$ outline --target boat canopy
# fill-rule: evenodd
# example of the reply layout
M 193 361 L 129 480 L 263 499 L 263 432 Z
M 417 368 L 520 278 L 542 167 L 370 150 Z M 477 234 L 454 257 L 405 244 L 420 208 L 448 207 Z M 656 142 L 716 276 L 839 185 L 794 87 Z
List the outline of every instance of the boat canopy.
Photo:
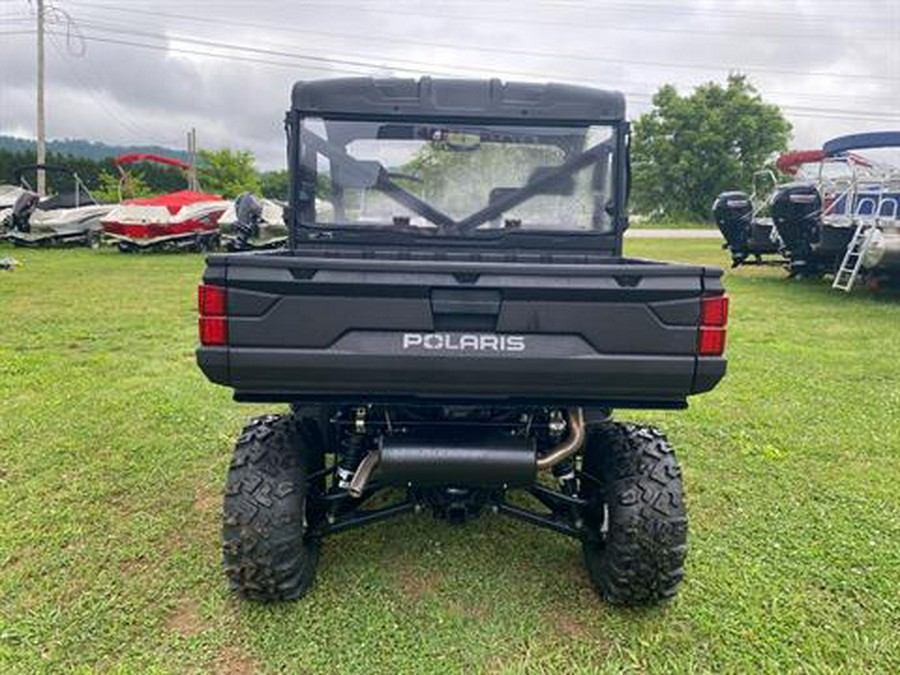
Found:
M 801 167 L 807 164 L 816 164 L 827 160 L 844 161 L 851 165 L 866 167 L 872 167 L 872 163 L 862 155 L 850 152 L 843 152 L 830 155 L 823 150 L 802 150 L 783 153 L 776 162 L 776 166 L 779 171 L 790 176 L 796 176 L 800 171 Z
M 131 153 L 116 157 L 113 161 L 117 167 L 121 167 L 122 165 L 136 163 L 146 161 L 174 166 L 187 171 L 191 166 L 177 159 L 148 153 Z
M 90 205 L 96 205 L 97 201 L 93 197 L 76 172 L 72 169 L 65 166 L 45 164 L 32 164 L 17 167 L 14 172 L 14 179 L 30 190 L 34 189 L 24 179 L 25 172 L 42 170 L 49 173 L 65 174 L 72 177 L 74 185 L 71 191 L 60 191 L 55 195 L 42 199 L 37 208 L 44 211 L 49 211 L 59 209 L 68 209 Z
M 25 172 L 42 170 L 51 173 L 60 173 L 69 175 L 78 180 L 77 173 L 72 169 L 68 167 L 58 165 L 42 164 L 31 164 L 17 167 L 14 172 L 14 181 L 21 182 Z
M 775 163 L 779 171 L 787 175 L 793 176 L 797 174 L 801 166 L 808 163 L 814 163 L 821 162 L 826 156 L 824 150 L 800 150 L 781 154 Z
M 827 156 L 831 156 L 853 150 L 859 150 L 877 148 L 900 147 L 900 131 L 883 131 L 855 134 L 835 138 L 823 144 L 823 150 Z

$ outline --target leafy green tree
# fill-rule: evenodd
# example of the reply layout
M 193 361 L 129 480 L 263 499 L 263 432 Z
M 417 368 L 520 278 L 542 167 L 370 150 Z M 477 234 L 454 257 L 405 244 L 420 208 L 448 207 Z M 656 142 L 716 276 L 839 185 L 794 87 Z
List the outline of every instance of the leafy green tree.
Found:
M 152 196 L 156 193 L 140 173 L 129 173 L 125 181 L 120 183 L 120 177 L 104 170 L 98 175 L 96 185 L 91 191 L 94 198 L 103 203 L 113 203 L 128 199 Z
M 261 193 L 261 184 L 260 177 L 255 168 L 255 159 L 252 153 L 246 150 L 237 150 L 223 149 L 215 151 L 200 151 L 200 163 L 198 174 L 201 185 L 204 190 L 217 193 L 227 198 L 234 198 L 246 191 Z
M 285 170 L 273 170 L 264 172 L 260 174 L 261 190 L 263 196 L 269 199 L 275 199 L 283 201 L 287 201 L 289 196 L 289 173 Z
M 633 178 L 632 210 L 661 219 L 707 219 L 712 202 L 719 193 L 728 189 L 751 190 L 753 173 L 764 166 L 774 152 L 786 150 L 791 128 L 777 106 L 765 103 L 744 75 L 731 74 L 724 86 L 711 82 L 697 87 L 691 95 L 681 96 L 672 85 L 662 86 L 653 98 L 653 110 L 643 115 L 635 122 L 632 143 Z

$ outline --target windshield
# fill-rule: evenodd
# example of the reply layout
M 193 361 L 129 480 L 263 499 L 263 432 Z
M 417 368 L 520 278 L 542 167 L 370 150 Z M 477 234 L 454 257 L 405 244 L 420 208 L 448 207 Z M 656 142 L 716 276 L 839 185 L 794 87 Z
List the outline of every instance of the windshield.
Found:
M 567 231 L 612 231 L 615 202 L 613 196 L 615 129 L 608 126 L 570 127 L 533 127 L 465 124 L 444 126 L 428 123 L 338 121 L 307 117 L 301 121 L 300 146 L 301 174 L 308 185 L 315 184 L 315 220 L 305 225 L 385 226 L 426 230 L 436 233 L 467 234 L 501 229 Z

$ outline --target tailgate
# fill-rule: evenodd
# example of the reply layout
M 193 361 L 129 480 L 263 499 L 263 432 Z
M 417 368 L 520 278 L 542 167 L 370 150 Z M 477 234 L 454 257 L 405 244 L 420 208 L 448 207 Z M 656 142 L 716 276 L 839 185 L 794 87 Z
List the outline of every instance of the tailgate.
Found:
M 682 406 L 687 395 L 711 388 L 724 375 L 725 359 L 696 356 L 701 294 L 721 292 L 720 269 L 627 260 L 589 264 L 541 264 L 333 258 L 274 254 L 211 257 L 203 282 L 227 287 L 227 347 L 201 347 L 197 359 L 210 380 L 233 387 L 242 400 L 440 401 L 667 407 Z

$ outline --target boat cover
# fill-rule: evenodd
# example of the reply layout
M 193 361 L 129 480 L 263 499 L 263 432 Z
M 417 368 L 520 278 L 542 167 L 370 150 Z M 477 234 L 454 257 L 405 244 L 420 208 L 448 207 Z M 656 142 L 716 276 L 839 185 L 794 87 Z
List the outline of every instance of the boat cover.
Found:
M 190 191 L 189 189 L 176 192 L 153 197 L 129 199 L 124 202 L 125 205 L 164 207 L 173 215 L 178 213 L 183 207 L 197 203 L 222 201 L 221 195 Z

